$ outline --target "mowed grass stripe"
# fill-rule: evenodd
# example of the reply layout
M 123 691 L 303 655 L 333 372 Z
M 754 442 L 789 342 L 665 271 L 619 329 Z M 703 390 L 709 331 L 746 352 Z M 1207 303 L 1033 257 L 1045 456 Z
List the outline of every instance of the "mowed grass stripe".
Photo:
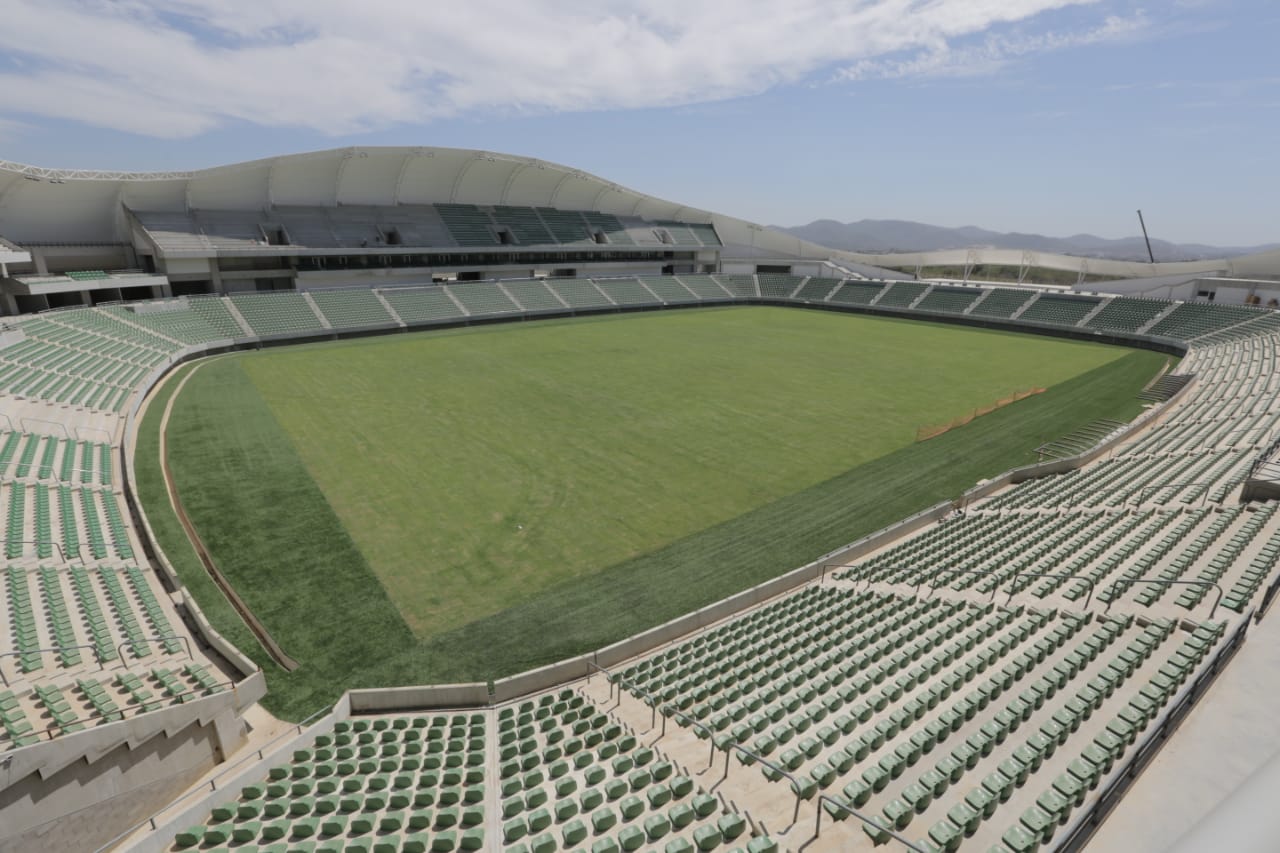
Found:
M 1165 355 L 1134 351 L 1123 358 L 931 440 L 902 449 L 646 555 L 542 592 L 520 605 L 433 638 L 402 662 L 390 662 L 381 675 L 391 680 L 413 678 L 415 662 L 430 661 L 433 674 L 445 681 L 493 678 L 516 673 L 600 648 L 774 577 L 936 503 L 954 498 L 982 479 L 1037 459 L 1033 449 L 1047 437 L 1064 434 L 1099 418 L 1133 419 L 1142 408 L 1134 396 L 1164 363 Z
M 321 681 L 302 692 L 319 689 L 331 695 L 329 680 L 396 652 L 413 642 L 414 638 L 363 557 L 243 369 L 240 359 L 228 358 L 205 363 L 176 399 L 167 429 L 169 461 L 184 506 L 220 569 L 286 652 L 300 663 L 300 684 L 317 675 Z
M 732 308 L 508 326 L 266 351 L 242 357 L 246 369 L 371 567 L 419 638 L 507 609 L 546 588 L 646 554 L 912 443 L 917 426 L 950 419 L 1022 388 L 1051 385 L 1124 355 L 1120 349 L 998 332 L 775 308 Z
M 205 571 L 168 499 L 159 453 L 159 435 L 165 407 L 185 374 L 196 366 L 186 364 L 174 371 L 160 389 L 149 399 L 144 417 L 139 423 L 135 446 L 134 465 L 135 487 L 148 521 L 168 560 L 197 601 L 201 610 L 222 635 L 244 653 L 259 663 L 271 661 L 257 643 L 256 639 Z

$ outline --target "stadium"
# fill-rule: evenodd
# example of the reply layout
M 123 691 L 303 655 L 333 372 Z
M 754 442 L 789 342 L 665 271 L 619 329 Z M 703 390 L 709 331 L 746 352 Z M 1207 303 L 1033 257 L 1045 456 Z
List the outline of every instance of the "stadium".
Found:
M 191 172 L 93 173 L 0 162 L 0 417 L 6 564 L 0 591 L 0 850 L 279 851 L 683 851 L 1269 849 L 1274 820 L 1261 803 L 1275 772 L 1232 760 L 1266 720 L 1272 600 L 1279 585 L 1280 314 L 1280 252 L 1184 263 L 1139 263 L 1003 250 L 870 255 L 831 250 L 733 217 L 649 196 L 568 166 L 474 149 L 368 147 L 291 155 Z M 1020 269 L 1019 283 L 926 279 L 901 269 L 982 264 Z M 1034 267 L 1077 274 L 1075 287 L 1025 282 Z M 1191 827 L 1168 817 L 1191 799 Z

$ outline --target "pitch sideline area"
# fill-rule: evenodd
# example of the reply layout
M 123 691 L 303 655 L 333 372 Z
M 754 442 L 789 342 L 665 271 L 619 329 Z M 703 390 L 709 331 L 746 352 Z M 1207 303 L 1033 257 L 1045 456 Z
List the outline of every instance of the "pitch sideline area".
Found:
M 303 670 L 273 676 L 269 701 L 280 714 L 306 714 L 348 686 L 494 678 L 597 647 L 761 581 L 1024 460 L 1032 446 L 1097 417 L 1129 417 L 1137 411 L 1133 395 L 1164 361 L 1160 355 L 1019 335 L 776 309 L 744 308 L 481 329 L 275 351 L 209 365 L 175 406 L 174 445 L 200 452 L 171 453 L 184 502 L 222 568 Z M 915 429 L 1036 384 L 1055 387 L 1041 399 L 1026 400 L 934 441 L 911 447 Z M 529 483 L 554 478 L 551 489 L 574 495 L 528 527 L 551 530 L 552 547 L 529 547 L 525 515 L 475 512 L 528 499 Z M 175 563 L 196 571 L 148 490 L 154 403 L 136 457 L 140 488 L 163 545 Z M 501 548 L 483 539 L 459 555 L 448 550 L 487 524 L 489 537 L 519 544 L 475 577 L 469 568 Z M 244 649 L 233 615 L 212 601 L 205 608 Z M 642 525 L 618 515 L 649 496 Z M 422 553 L 453 558 L 422 572 Z M 485 468 L 485 453 L 502 456 L 502 466 Z

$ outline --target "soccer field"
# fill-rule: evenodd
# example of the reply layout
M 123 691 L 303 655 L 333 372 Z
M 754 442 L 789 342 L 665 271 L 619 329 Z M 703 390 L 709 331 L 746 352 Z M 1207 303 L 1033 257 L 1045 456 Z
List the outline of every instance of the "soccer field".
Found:
M 978 479 L 1027 461 L 1030 448 L 1098 417 L 1130 417 L 1138 411 L 1134 395 L 1165 360 L 1154 353 L 968 328 L 778 308 L 729 308 L 507 325 L 275 349 L 212 360 L 197 369 L 174 403 L 168 430 L 169 458 L 181 499 L 221 569 L 301 670 L 273 676 L 271 705 L 298 714 L 346 686 L 498 677 L 605 644 L 805 563 L 823 552 L 971 486 Z M 163 405 L 152 405 L 139 440 L 139 485 L 162 544 L 184 574 L 194 571 L 155 491 L 153 439 Z M 918 445 L 916 432 L 1035 386 L 1052 389 Z M 243 647 L 247 644 L 223 604 L 194 586 L 206 611 Z

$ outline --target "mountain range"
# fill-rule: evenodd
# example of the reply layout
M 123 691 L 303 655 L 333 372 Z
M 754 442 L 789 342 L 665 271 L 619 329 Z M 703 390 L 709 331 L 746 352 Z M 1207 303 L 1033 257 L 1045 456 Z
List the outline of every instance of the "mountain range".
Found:
M 828 219 L 820 219 L 801 226 L 768 226 L 773 230 L 790 234 L 830 248 L 869 253 L 904 252 L 983 247 L 1048 252 L 1098 258 L 1144 261 L 1148 259 L 1142 236 L 1108 239 L 1084 233 L 1063 238 L 1013 232 L 1003 233 L 970 226 L 951 228 L 899 220 L 865 220 L 843 223 Z M 1156 262 L 1165 262 L 1230 257 L 1280 248 L 1280 244 L 1246 247 L 1224 247 L 1190 243 L 1179 244 L 1153 239 L 1151 245 Z

